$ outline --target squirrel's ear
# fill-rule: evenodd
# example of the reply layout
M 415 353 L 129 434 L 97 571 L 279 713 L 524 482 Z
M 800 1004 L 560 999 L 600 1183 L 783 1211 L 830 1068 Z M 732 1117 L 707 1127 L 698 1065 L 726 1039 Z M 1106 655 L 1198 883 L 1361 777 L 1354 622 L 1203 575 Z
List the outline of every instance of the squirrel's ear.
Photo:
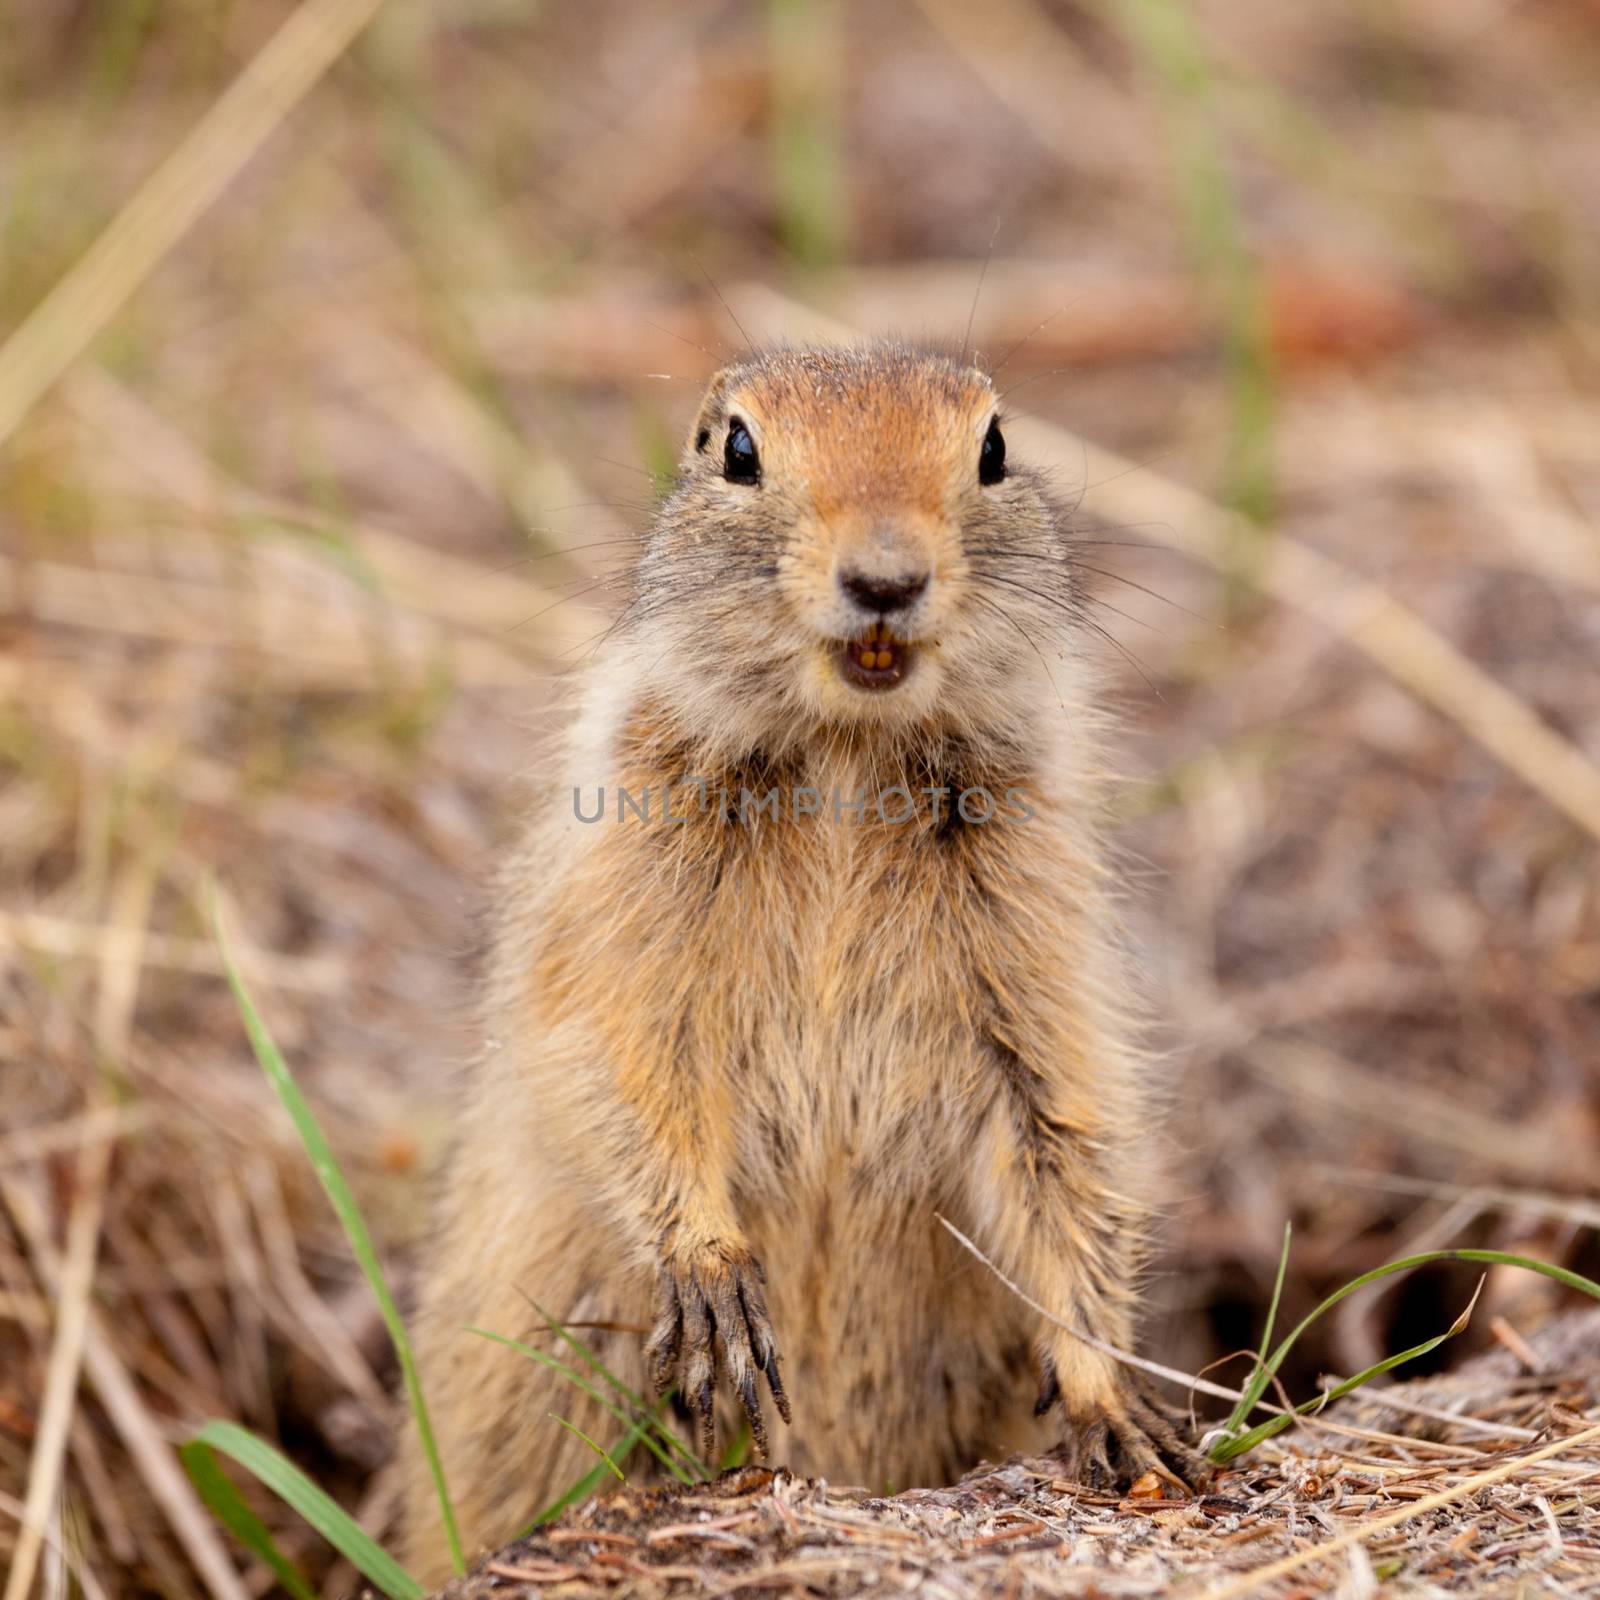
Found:
M 686 470 L 691 469 L 697 459 L 711 453 L 726 414 L 726 392 L 730 376 L 726 369 L 715 374 L 709 383 L 686 441 L 683 457 L 683 465 Z

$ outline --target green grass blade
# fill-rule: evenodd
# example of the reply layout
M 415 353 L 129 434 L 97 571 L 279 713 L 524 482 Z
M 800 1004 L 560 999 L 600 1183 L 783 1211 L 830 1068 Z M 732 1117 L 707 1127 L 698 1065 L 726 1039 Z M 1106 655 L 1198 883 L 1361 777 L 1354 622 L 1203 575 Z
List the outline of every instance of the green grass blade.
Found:
M 529 1345 L 480 1328 L 470 1327 L 465 1331 L 510 1348 L 525 1357 L 560 1373 L 607 1411 L 626 1425 L 632 1425 L 635 1420 L 587 1381 L 571 1366 Z M 681 1483 L 695 1482 L 652 1436 L 651 1425 L 647 1424 L 640 1440 Z
M 365 1222 L 323 1131 L 256 1010 L 237 969 L 212 902 L 212 924 L 216 944 L 257 1060 L 287 1109 L 303 1145 L 343 1227 L 353 1253 L 376 1298 L 399 1361 L 409 1408 L 435 1485 L 453 1567 L 458 1574 L 466 1569 L 457 1525 L 407 1333 L 392 1296 Z
M 749 1456 L 753 1441 L 748 1419 L 741 1418 L 737 1433 L 724 1452 L 719 1465 L 719 1471 L 727 1471 L 744 1465 Z
M 1536 1259 L 1510 1253 L 1483 1249 L 1461 1248 L 1432 1253 L 1442 1260 L 1457 1260 L 1486 1264 L 1519 1266 L 1535 1271 L 1573 1289 L 1600 1301 L 1600 1283 L 1568 1269 Z M 1412 1259 L 1427 1260 L 1426 1256 Z
M 183 1467 L 204 1503 L 238 1542 L 269 1567 L 276 1576 L 280 1586 L 296 1600 L 316 1600 L 315 1592 L 302 1572 L 278 1548 L 265 1524 L 256 1516 L 222 1468 L 213 1447 L 199 1437 L 181 1446 L 178 1453 Z
M 612 1473 L 618 1481 L 625 1481 L 623 1473 L 609 1453 L 585 1432 L 574 1424 L 553 1412 L 546 1414 L 560 1426 L 578 1438 L 599 1456 L 602 1462 Z
M 1273 1292 L 1270 1300 L 1262 1338 L 1262 1351 L 1270 1346 L 1286 1274 L 1292 1239 L 1292 1224 L 1286 1221 Z
M 1275 501 L 1273 443 L 1276 415 L 1275 359 L 1263 275 L 1250 240 L 1213 99 L 1213 68 L 1204 27 L 1185 0 L 1102 0 L 1098 9 L 1107 22 L 1121 30 L 1155 75 L 1160 115 L 1195 265 L 1220 319 L 1225 373 L 1232 416 L 1225 499 L 1260 530 L 1272 519 Z M 1249 548 L 1236 552 L 1246 571 L 1266 545 L 1263 531 Z
M 1600 1284 L 1572 1271 L 1534 1258 L 1496 1250 L 1461 1248 L 1430 1251 L 1402 1258 L 1369 1271 L 1335 1290 L 1301 1320 L 1254 1374 L 1234 1415 L 1242 1418 L 1259 1402 L 1271 1380 L 1300 1336 L 1320 1317 L 1355 1291 L 1386 1277 L 1437 1262 L 1466 1261 L 1482 1264 L 1515 1266 L 1534 1271 L 1600 1301 Z M 1212 1449 L 1213 1460 L 1233 1441 L 1222 1439 Z
M 1458 1334 L 1467 1326 L 1482 1289 L 1482 1279 L 1465 1310 L 1446 1331 L 1406 1350 L 1388 1357 L 1287 1412 L 1274 1417 L 1239 1436 L 1219 1443 L 1213 1450 L 1211 1458 L 1220 1464 L 1238 1458 L 1265 1440 L 1288 1428 L 1298 1417 L 1314 1413 L 1385 1373 L 1431 1352 L 1448 1339 Z
M 768 69 L 772 106 L 769 118 L 769 153 L 781 235 L 788 255 L 803 269 L 822 271 L 838 266 L 845 254 L 849 211 L 845 188 L 840 90 L 844 58 L 843 10 L 835 0 L 768 0 Z
M 352 1518 L 277 1449 L 236 1424 L 215 1419 L 205 1424 L 191 1441 L 224 1453 L 251 1473 L 298 1514 L 391 1600 L 425 1600 L 427 1591 L 354 1522 Z
M 539 1513 L 519 1537 L 554 1520 L 569 1506 L 585 1499 L 595 1491 L 604 1476 L 604 1466 L 597 1465 Z M 652 1425 L 657 1425 L 671 1398 L 670 1393 L 661 1398 L 648 1414 L 635 1419 L 611 1451 L 611 1455 L 617 1462 L 625 1462 L 633 1450 L 645 1437 Z
M 1232 1437 L 1243 1426 L 1253 1403 L 1245 1398 L 1261 1372 L 1265 1361 L 1265 1353 L 1270 1347 L 1288 1263 L 1292 1233 L 1292 1224 L 1286 1221 L 1274 1287 L 1269 1306 L 1256 1363 L 1246 1384 L 1240 1400 L 1223 1426 L 1225 1433 Z
M 652 1412 L 656 1410 L 637 1392 L 617 1378 L 587 1347 L 531 1298 L 524 1296 L 528 1303 L 553 1332 L 624 1399 L 640 1412 Z M 687 1467 L 701 1480 L 711 1476 L 705 1465 L 676 1433 L 657 1419 L 650 1430 L 665 1445 L 681 1458 Z

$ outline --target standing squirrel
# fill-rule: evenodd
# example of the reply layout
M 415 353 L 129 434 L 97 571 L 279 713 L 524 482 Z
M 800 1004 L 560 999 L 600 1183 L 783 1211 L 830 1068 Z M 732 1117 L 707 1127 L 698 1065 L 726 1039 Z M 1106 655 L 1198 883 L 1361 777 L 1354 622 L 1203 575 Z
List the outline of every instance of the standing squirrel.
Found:
M 572 1356 L 547 1329 L 546 1312 L 634 1389 L 675 1385 L 708 1462 L 744 1414 L 756 1447 L 801 1472 L 880 1489 L 948 1482 L 983 1459 L 1070 1442 L 1085 1482 L 1205 1468 L 1168 1411 L 1128 1369 L 1028 1306 L 940 1226 L 947 1217 L 1059 1321 L 1126 1350 L 1135 1332 L 1152 1106 L 1098 819 L 1105 777 L 1083 584 L 1066 519 L 1034 473 L 1009 462 L 990 377 L 962 359 L 881 343 L 756 354 L 713 377 L 689 436 L 678 482 L 644 542 L 628 603 L 597 654 L 564 756 L 503 879 L 489 991 L 489 1040 L 462 1114 L 438 1238 L 422 1279 L 416 1348 L 447 1477 L 469 1545 L 504 1541 L 594 1464 L 592 1452 L 551 1416 L 606 1440 L 619 1426 L 575 1384 L 468 1326 Z M 425 1580 L 449 1569 L 431 1477 L 413 1442 L 404 1470 L 405 1557 Z

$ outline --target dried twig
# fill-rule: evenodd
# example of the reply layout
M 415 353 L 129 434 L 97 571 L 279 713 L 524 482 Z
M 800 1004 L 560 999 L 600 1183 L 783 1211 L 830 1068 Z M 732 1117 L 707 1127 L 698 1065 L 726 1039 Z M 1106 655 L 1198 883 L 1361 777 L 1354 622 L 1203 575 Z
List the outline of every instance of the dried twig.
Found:
M 264 141 L 346 49 L 382 4 L 382 0 L 305 0 L 141 188 L 96 241 L 0 349 L 0 444 L 7 440 L 32 407 L 116 313 L 131 294 L 252 157 Z
M 4 1592 L 4 1600 L 22 1600 L 31 1587 L 51 1505 L 56 1495 L 67 1447 L 83 1351 L 111 1150 L 110 1139 L 99 1139 L 83 1147 L 78 1158 L 78 1182 L 67 1229 L 67 1242 L 57 1287 L 56 1334 L 47 1368 L 41 1419 L 32 1455 L 20 1537 Z
M 163 1436 L 138 1389 L 92 1311 L 84 1311 L 84 1361 L 94 1387 L 157 1502 L 162 1506 L 181 1545 L 215 1600 L 248 1600 L 248 1595 L 219 1538 L 213 1522 L 181 1470 L 172 1447 Z M 27 1244 L 38 1272 L 57 1294 L 62 1288 L 62 1271 L 30 1192 L 18 1180 L 0 1176 L 0 1191 Z
M 1431 1511 L 1451 1505 L 1539 1463 L 1589 1443 L 1600 1442 L 1600 1424 L 1537 1450 L 1514 1458 L 1494 1468 L 1466 1478 L 1450 1488 L 1415 1501 L 1397 1511 L 1359 1525 L 1322 1544 L 1306 1546 L 1278 1560 L 1202 1591 L 1203 1600 L 1231 1600 L 1257 1591 L 1267 1583 Z

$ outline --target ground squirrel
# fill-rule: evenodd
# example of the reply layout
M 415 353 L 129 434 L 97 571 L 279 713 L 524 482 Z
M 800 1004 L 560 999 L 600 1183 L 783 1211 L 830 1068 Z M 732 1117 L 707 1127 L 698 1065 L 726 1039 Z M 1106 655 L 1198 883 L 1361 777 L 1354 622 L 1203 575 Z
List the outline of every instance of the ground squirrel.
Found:
M 503 882 L 489 993 L 489 1045 L 474 1073 L 416 1325 L 421 1374 L 467 1543 L 501 1542 L 595 1463 L 552 1413 L 606 1442 L 621 1428 L 567 1379 L 465 1329 L 469 1324 L 562 1352 L 531 1303 L 572 1327 L 616 1374 L 640 1390 L 673 1382 L 709 1460 L 720 1409 L 725 1443 L 742 1413 L 776 1462 L 876 1491 L 949 1481 L 982 1459 L 1071 1440 L 1090 1480 L 1201 1466 L 1162 1407 L 1119 1364 L 1028 1308 L 940 1227 L 946 1216 L 1057 1317 L 1125 1350 L 1132 1342 L 1150 1153 L 1151 1065 L 1140 1055 L 1098 817 L 1103 777 L 1085 595 L 1067 520 L 1034 473 L 1009 462 L 991 379 L 964 359 L 883 344 L 759 353 L 713 378 L 686 443 L 679 482 L 645 538 L 627 604 L 589 667 L 581 711 Z M 406 1559 L 429 1581 L 448 1568 L 432 1483 L 414 1446 L 405 1470 Z

